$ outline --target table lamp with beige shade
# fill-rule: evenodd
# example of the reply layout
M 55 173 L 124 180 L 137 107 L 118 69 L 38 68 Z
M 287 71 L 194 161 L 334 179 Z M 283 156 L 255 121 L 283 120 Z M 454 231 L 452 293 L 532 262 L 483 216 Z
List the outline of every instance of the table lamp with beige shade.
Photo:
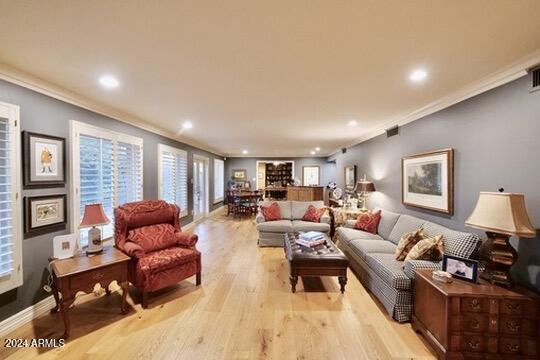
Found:
M 369 195 L 369 193 L 374 192 L 376 191 L 375 187 L 373 183 L 373 182 L 367 180 L 366 175 L 364 175 L 364 177 L 359 181 L 357 183 L 354 190 L 358 195 L 360 200 L 362 201 L 362 208 L 359 210 L 363 212 L 368 212 L 368 208 L 366 206 Z
M 101 230 L 96 226 L 101 226 L 106 225 L 110 222 L 105 213 L 103 209 L 102 204 L 98 203 L 99 204 L 89 204 L 85 206 L 83 218 L 80 224 L 79 228 L 83 228 L 92 227 L 88 232 L 88 242 L 87 253 L 90 254 L 98 253 L 103 250 L 101 234 Z
M 527 238 L 535 238 L 536 232 L 530 221 L 527 213 L 523 194 L 505 193 L 502 188 L 499 192 L 480 192 L 478 201 L 474 210 L 465 223 L 468 226 L 486 231 L 487 239 L 482 244 L 479 251 L 479 260 L 486 270 L 479 275 L 492 283 L 512 288 L 513 282 L 509 274 L 511 266 L 517 261 L 518 255 L 516 251 L 509 242 L 510 235 Z

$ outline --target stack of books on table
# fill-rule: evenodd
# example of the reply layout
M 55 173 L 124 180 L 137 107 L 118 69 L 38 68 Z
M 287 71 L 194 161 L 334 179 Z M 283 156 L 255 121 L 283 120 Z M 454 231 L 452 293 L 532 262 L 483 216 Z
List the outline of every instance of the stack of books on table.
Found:
M 296 241 L 299 244 L 308 247 L 314 247 L 323 244 L 325 241 L 325 237 L 324 233 L 315 231 L 308 231 L 310 232 L 300 233 Z

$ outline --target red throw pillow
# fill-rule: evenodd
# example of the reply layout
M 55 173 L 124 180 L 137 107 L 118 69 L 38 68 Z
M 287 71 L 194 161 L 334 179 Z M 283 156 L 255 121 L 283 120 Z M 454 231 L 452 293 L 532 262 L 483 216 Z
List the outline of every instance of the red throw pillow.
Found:
M 321 216 L 323 215 L 326 210 L 325 206 L 319 209 L 312 205 L 309 205 L 302 219 L 304 221 L 319 223 L 320 221 Z
M 177 240 L 176 241 L 175 228 L 170 224 L 158 224 L 154 225 L 144 226 L 129 231 L 127 240 L 138 244 L 145 252 L 149 252 L 164 249 L 170 247 L 176 246 Z
M 356 229 L 365 231 L 373 234 L 377 234 L 378 225 L 381 218 L 381 211 L 379 210 L 373 213 L 369 212 L 360 214 L 357 219 L 356 223 L 354 227 Z
M 274 202 L 269 205 L 271 206 L 260 206 L 261 210 L 262 213 L 265 219 L 265 221 L 274 221 L 281 220 L 280 210 L 279 205 L 276 203 L 278 202 Z

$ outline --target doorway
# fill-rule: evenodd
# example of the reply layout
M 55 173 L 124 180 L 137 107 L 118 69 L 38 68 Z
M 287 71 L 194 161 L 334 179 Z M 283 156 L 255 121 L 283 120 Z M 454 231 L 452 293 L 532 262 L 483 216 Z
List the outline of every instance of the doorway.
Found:
M 208 214 L 209 199 L 208 195 L 209 191 L 209 159 L 205 157 L 194 155 L 193 160 L 193 212 L 194 222 L 203 218 Z

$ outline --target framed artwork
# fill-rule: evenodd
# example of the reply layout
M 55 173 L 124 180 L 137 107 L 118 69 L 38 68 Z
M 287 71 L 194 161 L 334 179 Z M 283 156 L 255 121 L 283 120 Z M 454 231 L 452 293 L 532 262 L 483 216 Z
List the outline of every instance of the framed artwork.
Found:
M 54 258 L 61 259 L 72 257 L 75 253 L 75 249 L 77 242 L 78 238 L 77 234 L 69 234 L 67 235 L 55 236 L 53 240 L 53 254 Z
M 66 178 L 65 161 L 65 138 L 33 133 L 24 131 L 23 136 L 24 179 L 24 184 L 25 188 L 40 187 L 60 187 L 65 185 Z
M 474 283 L 478 282 L 477 281 L 478 271 L 478 261 L 474 260 L 457 257 L 456 256 L 444 255 L 443 258 L 442 270 L 447 272 L 460 279 Z
M 233 178 L 236 180 L 246 180 L 247 178 L 246 170 L 244 169 L 233 169 L 232 172 Z
M 349 166 L 345 167 L 345 187 L 347 191 L 353 191 L 356 185 L 356 165 L 351 165 L 353 166 Z
M 320 167 L 318 166 L 304 166 L 302 169 L 302 185 L 305 186 L 319 186 L 320 184 Z
M 25 236 L 30 237 L 56 231 L 65 229 L 67 222 L 67 197 L 64 193 L 63 195 L 55 195 L 39 196 L 25 197 L 24 205 L 25 221 Z
M 453 197 L 454 193 L 453 174 L 453 149 L 444 149 L 442 150 L 414 155 L 402 158 L 402 204 L 412 206 L 448 214 L 453 214 Z

